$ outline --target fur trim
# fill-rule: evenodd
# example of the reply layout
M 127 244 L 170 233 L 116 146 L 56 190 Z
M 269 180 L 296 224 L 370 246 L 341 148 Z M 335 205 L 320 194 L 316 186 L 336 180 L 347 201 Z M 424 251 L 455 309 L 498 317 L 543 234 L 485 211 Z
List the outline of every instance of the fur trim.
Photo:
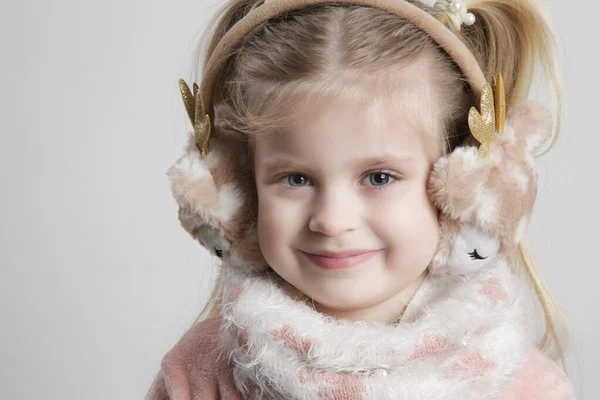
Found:
M 525 361 L 533 339 L 521 302 L 525 289 L 503 260 L 498 259 L 491 267 L 460 278 L 428 276 L 396 325 L 335 320 L 316 312 L 305 298 L 292 298 L 286 290 L 286 283 L 275 275 L 247 275 L 236 269 L 226 268 L 222 336 L 227 355 L 233 360 L 235 384 L 246 399 L 274 398 L 296 399 L 319 398 L 344 399 L 453 399 L 476 400 L 492 399 L 507 389 Z

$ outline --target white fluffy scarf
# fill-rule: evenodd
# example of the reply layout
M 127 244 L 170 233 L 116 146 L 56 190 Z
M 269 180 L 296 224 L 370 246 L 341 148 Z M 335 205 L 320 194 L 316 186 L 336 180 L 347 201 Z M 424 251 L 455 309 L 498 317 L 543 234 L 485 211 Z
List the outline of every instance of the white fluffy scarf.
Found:
M 525 361 L 533 339 L 522 301 L 526 295 L 522 284 L 502 259 L 482 270 L 460 278 L 429 276 L 418 290 L 398 322 L 392 325 L 335 320 L 315 311 L 308 302 L 293 298 L 285 288 L 285 284 L 273 275 L 250 275 L 237 268 L 224 268 L 225 281 L 222 335 L 223 344 L 234 365 L 234 378 L 237 389 L 248 399 L 333 399 L 338 400 L 383 399 L 449 399 L 473 400 L 492 399 L 506 390 Z

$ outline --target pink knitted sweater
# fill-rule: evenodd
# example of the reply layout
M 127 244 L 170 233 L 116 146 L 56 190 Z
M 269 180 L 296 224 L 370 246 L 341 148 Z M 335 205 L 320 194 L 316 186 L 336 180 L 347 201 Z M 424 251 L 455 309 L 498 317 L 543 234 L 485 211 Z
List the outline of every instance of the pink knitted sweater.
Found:
M 173 349 L 166 354 L 162 361 L 161 370 L 150 392 L 149 400 L 243 400 L 233 383 L 232 368 L 225 357 L 218 357 L 221 353 L 218 331 L 221 322 L 220 318 L 212 318 L 196 325 L 180 339 Z M 532 347 L 529 358 L 512 386 L 499 400 L 567 400 L 576 399 L 573 389 L 568 379 L 559 367 L 536 347 Z

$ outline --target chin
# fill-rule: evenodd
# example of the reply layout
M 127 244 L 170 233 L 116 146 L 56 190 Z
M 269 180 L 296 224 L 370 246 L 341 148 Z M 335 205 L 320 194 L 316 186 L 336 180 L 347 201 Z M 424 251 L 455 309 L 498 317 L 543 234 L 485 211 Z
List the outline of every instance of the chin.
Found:
M 383 298 L 375 298 L 376 293 L 370 294 L 364 292 L 364 296 L 357 297 L 355 292 L 349 291 L 344 291 L 337 296 L 334 294 L 329 294 L 321 296 L 310 297 L 322 307 L 332 311 L 349 312 L 361 310 L 375 306 L 386 300 Z

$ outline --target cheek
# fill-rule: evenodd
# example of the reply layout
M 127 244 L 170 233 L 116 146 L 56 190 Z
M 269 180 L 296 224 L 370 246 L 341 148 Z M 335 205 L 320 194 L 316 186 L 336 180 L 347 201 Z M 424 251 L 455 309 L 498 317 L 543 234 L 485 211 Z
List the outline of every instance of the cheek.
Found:
M 289 247 L 300 228 L 301 222 L 301 212 L 289 202 L 265 192 L 258 190 L 258 218 L 257 225 L 259 240 L 259 244 L 265 257 L 269 261 L 269 256 Z
M 281 237 L 282 232 L 279 231 L 284 228 L 279 222 L 285 217 L 279 214 L 277 208 L 269 207 L 264 198 L 259 195 L 257 227 L 258 230 L 259 244 L 264 255 L 267 257 L 270 252 L 277 247 L 277 239 Z
M 376 207 L 372 208 L 375 228 L 378 234 L 390 251 L 389 256 L 397 260 L 402 259 L 401 264 L 412 264 L 419 268 L 424 262 L 423 269 L 429 264 L 437 247 L 439 233 L 438 216 L 438 211 L 428 198 L 425 189 L 415 188 Z

